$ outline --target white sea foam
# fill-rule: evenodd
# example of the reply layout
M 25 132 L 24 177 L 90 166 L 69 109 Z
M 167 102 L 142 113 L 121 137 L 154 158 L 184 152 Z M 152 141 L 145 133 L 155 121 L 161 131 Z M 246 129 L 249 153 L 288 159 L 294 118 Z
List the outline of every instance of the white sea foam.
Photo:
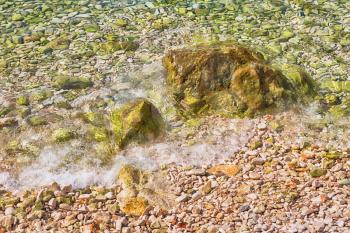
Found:
M 9 173 L 0 173 L 0 183 L 10 189 L 25 189 L 42 186 L 55 182 L 64 185 L 72 184 L 75 188 L 84 187 L 92 184 L 110 186 L 114 183 L 120 168 L 123 164 L 130 163 L 146 170 L 154 170 L 165 164 L 192 165 L 198 166 L 221 162 L 226 159 L 239 149 L 239 147 L 247 141 L 247 131 L 240 130 L 232 131 L 232 125 L 226 130 L 230 130 L 230 134 L 225 136 L 220 135 L 216 135 L 216 143 L 207 143 L 203 140 L 192 145 L 184 145 L 176 141 L 165 141 L 142 146 L 135 146 L 123 151 L 115 156 L 112 166 L 108 167 L 102 167 L 97 159 L 93 165 L 86 166 L 86 163 L 77 163 L 71 162 L 62 167 L 62 163 L 72 151 L 76 150 L 76 145 L 68 144 L 64 146 L 48 146 L 43 148 L 38 158 L 29 166 L 23 168 L 16 177 L 12 177 Z

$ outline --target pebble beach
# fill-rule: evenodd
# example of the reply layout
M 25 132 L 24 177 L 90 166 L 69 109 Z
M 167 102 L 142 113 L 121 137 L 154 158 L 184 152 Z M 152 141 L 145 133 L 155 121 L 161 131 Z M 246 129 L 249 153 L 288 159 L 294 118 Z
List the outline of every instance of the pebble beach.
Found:
M 350 5 L 348 1 L 267 0 L 251 1 L 247 0 L 189 1 L 164 0 L 144 1 L 81 0 L 77 1 L 0 1 L 0 232 L 123 232 L 211 232 L 350 232 L 350 145 L 349 141 L 350 91 L 349 65 L 350 55 Z

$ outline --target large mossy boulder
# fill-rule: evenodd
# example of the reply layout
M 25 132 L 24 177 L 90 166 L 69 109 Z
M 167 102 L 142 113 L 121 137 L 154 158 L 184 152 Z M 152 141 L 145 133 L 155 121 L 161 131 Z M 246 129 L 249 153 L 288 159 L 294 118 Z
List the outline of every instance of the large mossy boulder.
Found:
M 140 98 L 123 106 L 120 108 L 112 112 L 111 116 L 111 120 L 118 145 L 122 148 L 132 142 L 141 143 L 154 139 L 162 135 L 165 128 L 165 124 L 162 117 L 160 113 L 157 109 L 152 103 L 147 100 Z
M 162 61 L 167 70 L 167 82 L 182 112 L 200 115 L 217 114 L 231 117 L 252 115 L 270 112 L 276 109 L 284 108 L 295 102 L 304 102 L 305 97 L 315 95 L 315 86 L 313 81 L 300 67 L 292 66 L 277 68 L 265 61 L 262 55 L 246 48 L 238 45 L 226 43 L 222 43 L 209 46 L 201 45 L 194 48 L 173 50 L 168 52 Z

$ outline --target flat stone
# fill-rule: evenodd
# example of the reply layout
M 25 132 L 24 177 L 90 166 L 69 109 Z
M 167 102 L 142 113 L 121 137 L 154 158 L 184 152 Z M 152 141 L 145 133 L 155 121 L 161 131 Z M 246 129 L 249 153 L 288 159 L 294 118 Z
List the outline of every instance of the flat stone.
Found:
M 176 197 L 176 202 L 181 203 L 181 202 L 185 202 L 185 201 L 189 200 L 189 196 L 186 194 L 182 194 L 182 195 L 177 198 Z

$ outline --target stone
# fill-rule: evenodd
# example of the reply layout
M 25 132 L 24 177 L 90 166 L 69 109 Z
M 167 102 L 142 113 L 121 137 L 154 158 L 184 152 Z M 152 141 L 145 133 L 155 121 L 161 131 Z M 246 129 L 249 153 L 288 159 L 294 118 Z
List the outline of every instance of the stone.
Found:
M 302 67 L 297 65 L 284 64 L 279 66 L 273 66 L 277 69 L 280 69 L 281 71 L 288 79 L 293 85 L 295 88 L 295 90 L 299 92 L 298 95 L 305 97 L 303 98 L 311 97 L 315 96 L 319 87 L 318 85 L 311 77 Z
M 57 202 L 55 198 L 51 198 L 48 203 L 48 204 L 51 209 L 55 209 L 57 206 Z
M 61 128 L 53 131 L 52 136 L 53 141 L 58 142 L 65 142 L 70 140 L 74 138 L 76 134 L 75 134 L 74 130 L 71 129 Z
M 343 185 L 350 186 L 350 179 L 342 179 L 344 180 L 340 180 L 339 183 L 339 184 Z
M 58 89 L 82 89 L 87 88 L 93 86 L 93 82 L 89 79 L 84 77 L 71 77 L 63 75 L 58 75 L 60 76 L 55 77 L 53 86 Z
M 279 104 L 279 100 L 290 99 L 290 100 L 294 99 L 293 94 L 293 87 L 281 73 L 277 71 L 272 69 L 268 65 L 253 64 L 250 64 L 237 68 L 233 75 L 231 82 L 231 88 L 243 102 L 247 105 L 249 109 L 256 110 L 260 110 L 273 105 L 283 104 L 279 107 L 283 107 L 287 102 L 283 101 Z
M 131 165 L 127 164 L 128 165 L 124 165 L 120 170 L 118 175 L 118 179 L 122 184 L 125 188 L 131 188 L 136 186 L 140 184 L 142 177 L 142 171 Z
M 245 212 L 249 210 L 250 210 L 250 205 L 244 205 L 240 207 L 239 211 L 241 212 Z
M 71 210 L 72 206 L 68 204 L 64 203 L 63 203 L 59 205 L 59 208 L 65 210 Z
M 25 18 L 20 14 L 15 14 L 13 15 L 12 15 L 11 19 L 14 21 L 21 21 Z
M 219 165 L 212 167 L 209 170 L 208 168 L 208 173 L 210 173 L 218 176 L 223 175 L 229 176 L 232 177 L 239 173 L 240 169 L 239 166 L 235 165 Z
M 94 233 L 98 231 L 98 229 L 97 224 L 87 224 L 89 225 L 85 225 L 80 228 L 80 232 L 83 233 Z
M 204 195 L 209 194 L 212 189 L 212 185 L 211 181 L 209 181 L 204 184 L 204 185 L 200 187 L 200 192 Z
M 109 137 L 107 129 L 106 129 L 102 127 L 98 127 L 92 126 L 88 128 L 88 136 L 92 139 L 98 142 L 101 142 L 108 141 Z
M 100 55 L 109 55 L 121 50 L 128 51 L 135 51 L 138 49 L 139 45 L 136 40 L 135 38 L 129 37 L 123 38 L 125 37 L 116 36 L 112 34 L 106 36 L 107 41 L 105 42 L 95 42 L 91 43 L 91 48 L 92 46 L 93 51 Z
M 182 194 L 182 195 L 176 198 L 176 202 L 181 203 L 181 202 L 185 202 L 185 201 L 189 200 L 189 196 L 186 194 Z
M 4 117 L 6 118 L 1 118 L 0 121 L 0 129 L 4 128 L 5 127 L 12 127 L 17 125 L 18 123 L 17 119 L 14 117 Z
M 143 99 L 138 99 L 127 104 L 116 110 L 112 111 L 111 118 L 113 129 L 116 139 L 117 143 L 122 149 L 132 142 L 139 143 L 143 143 L 157 138 L 164 134 L 165 127 L 165 123 L 160 113 L 157 109 L 152 103 L 147 100 Z
M 0 105 L 0 117 L 4 117 L 5 116 L 9 113 L 11 112 L 12 108 Z
M 19 96 L 16 100 L 16 104 L 20 105 L 24 105 L 25 106 L 29 105 L 29 100 L 27 96 L 26 95 L 23 95 Z
M 144 198 L 138 197 L 132 197 L 127 199 L 121 203 L 121 211 L 128 215 L 135 216 L 140 216 L 144 214 L 148 206 L 148 202 Z
M 0 59 L 0 70 L 7 68 L 7 61 L 4 59 Z
M 92 33 L 96 32 L 100 29 L 98 25 L 99 24 L 85 24 L 84 26 L 84 30 L 87 32 Z
M 9 216 L 0 217 L 0 226 L 4 227 L 6 229 L 10 230 L 14 224 L 16 220 L 17 219 L 13 216 L 11 215 L 7 215 Z
M 45 46 L 42 48 L 41 49 L 42 52 L 49 48 L 55 50 L 63 50 L 68 49 L 71 42 L 70 38 L 69 40 L 67 36 L 68 35 L 61 35 L 61 36 L 56 38 L 51 41 Z
M 9 207 L 7 208 L 6 208 L 4 213 L 5 213 L 6 216 L 13 215 L 16 213 L 15 209 L 13 207 Z
M 339 159 L 337 158 L 341 157 L 341 153 L 337 151 L 329 151 L 331 152 L 327 152 L 323 154 L 322 155 L 323 158 L 332 159 Z
M 329 90 L 333 92 L 339 93 L 344 92 L 350 92 L 350 81 L 339 81 L 327 80 L 323 80 L 320 87 L 321 89 L 325 89 Z
M 27 120 L 28 124 L 32 126 L 37 126 L 46 125 L 48 123 L 46 119 L 45 118 L 45 117 L 38 115 L 32 115 L 34 116 L 30 116 Z
M 179 107 L 186 112 L 199 115 L 208 115 L 213 114 L 231 117 L 249 115 L 271 111 L 275 109 L 283 109 L 300 99 L 304 99 L 302 94 L 309 95 L 315 93 L 311 91 L 297 91 L 302 87 L 308 90 L 314 90 L 312 84 L 306 75 L 299 75 L 300 80 L 293 82 L 286 77 L 281 70 L 275 68 L 264 60 L 262 55 L 238 45 L 227 43 L 221 43 L 208 46 L 206 45 L 201 45 L 193 49 L 182 49 L 169 51 L 163 59 L 163 63 L 167 71 L 167 82 Z
M 128 23 L 125 19 L 119 18 L 116 20 L 116 25 L 120 27 L 124 27 L 128 25 Z
M 311 177 L 315 178 L 320 177 L 324 175 L 326 175 L 327 172 L 328 171 L 322 168 L 321 168 L 316 167 L 312 169 L 309 174 L 310 174 Z

